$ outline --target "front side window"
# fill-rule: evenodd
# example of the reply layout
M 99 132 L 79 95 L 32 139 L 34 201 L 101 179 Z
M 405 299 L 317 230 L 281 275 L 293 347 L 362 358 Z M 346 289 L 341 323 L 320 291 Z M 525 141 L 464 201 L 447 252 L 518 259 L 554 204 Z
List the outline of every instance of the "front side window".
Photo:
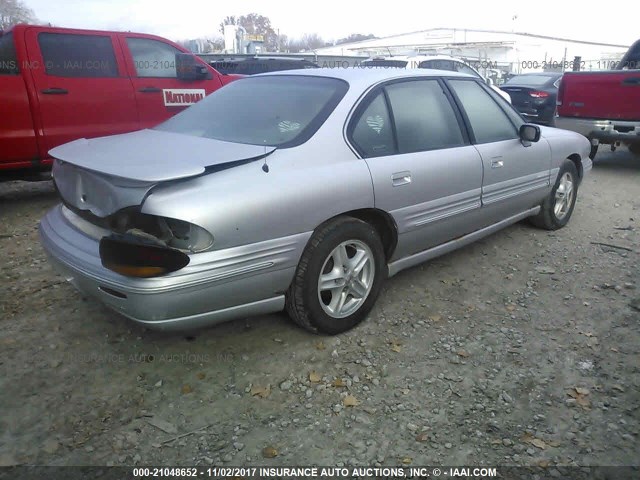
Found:
M 118 69 L 111 37 L 107 36 L 49 33 L 42 32 L 38 36 L 38 41 L 45 65 L 45 70 L 47 75 L 63 77 L 80 77 L 93 78 L 118 76 Z
M 159 130 L 238 143 L 273 146 L 283 148 L 296 146 L 308 140 L 320 127 L 335 108 L 348 90 L 348 83 L 338 79 L 297 75 L 274 75 L 259 77 L 247 77 L 234 81 L 156 127 Z
M 351 133 L 351 137 L 359 152 L 365 158 L 378 157 L 397 153 L 395 143 L 393 128 L 383 91 L 381 89 L 359 115 L 353 126 Z
M 16 51 L 13 39 L 13 35 L 11 33 L 0 36 L 0 75 L 15 75 L 19 74 Z
M 442 87 L 437 80 L 421 80 L 394 83 L 386 87 L 388 93 L 396 128 L 399 153 L 408 153 L 460 146 L 464 144 L 464 139 L 453 108 Z
M 176 48 L 166 43 L 155 40 L 143 38 L 127 37 L 127 44 L 131 53 L 136 71 L 137 76 L 147 78 L 151 77 L 162 78 L 177 78 L 177 73 L 175 59 L 175 53 L 182 53 Z
M 450 85 L 458 97 L 469 120 L 477 143 L 484 143 L 495 142 L 518 138 L 518 133 L 514 125 L 507 115 L 486 90 L 473 80 L 449 80 Z

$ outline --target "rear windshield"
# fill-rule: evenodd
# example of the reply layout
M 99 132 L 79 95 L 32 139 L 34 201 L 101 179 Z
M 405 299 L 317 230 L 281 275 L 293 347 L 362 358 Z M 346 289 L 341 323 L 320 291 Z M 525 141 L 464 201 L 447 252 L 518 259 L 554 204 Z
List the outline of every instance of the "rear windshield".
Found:
M 529 86 L 542 86 L 558 77 L 555 76 L 543 75 L 518 75 L 513 77 L 503 84 L 506 86 L 508 85 Z
M 380 60 L 369 60 L 361 62 L 361 66 L 372 67 L 381 67 L 390 68 L 388 67 L 397 68 L 406 68 L 409 61 L 399 60 L 386 60 L 382 59 Z
M 13 36 L 10 32 L 0 36 L 0 75 L 17 75 L 19 72 L 14 42 L 13 41 Z
M 348 83 L 338 79 L 306 76 L 276 75 L 260 77 L 250 77 L 239 79 L 216 91 L 201 101 L 156 127 L 154 129 L 214 139 L 246 144 L 275 146 L 281 148 L 296 146 L 308 140 L 324 122 L 348 90 Z

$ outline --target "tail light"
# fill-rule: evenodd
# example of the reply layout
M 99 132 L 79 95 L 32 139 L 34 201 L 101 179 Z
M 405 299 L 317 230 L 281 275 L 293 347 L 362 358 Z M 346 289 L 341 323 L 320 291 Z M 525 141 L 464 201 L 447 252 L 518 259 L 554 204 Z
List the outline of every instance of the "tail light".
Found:
M 121 235 L 128 233 L 142 237 L 147 237 L 152 240 L 156 240 L 162 245 L 190 253 L 197 253 L 208 249 L 213 244 L 214 238 L 208 231 L 197 225 L 182 220 L 171 218 L 139 213 L 140 212 L 122 210 L 113 216 L 110 220 L 108 229 Z
M 543 91 L 533 91 L 529 92 L 529 95 L 534 98 L 547 98 L 551 95 L 547 92 Z
M 561 79 L 558 88 L 557 96 L 556 101 L 556 106 L 562 106 L 565 88 L 564 82 Z
M 191 261 L 186 254 L 176 249 L 153 243 L 129 234 L 123 235 L 114 234 L 108 237 L 103 237 L 100 242 L 99 251 L 102 264 L 105 268 L 126 276 L 144 278 L 157 277 L 183 268 Z

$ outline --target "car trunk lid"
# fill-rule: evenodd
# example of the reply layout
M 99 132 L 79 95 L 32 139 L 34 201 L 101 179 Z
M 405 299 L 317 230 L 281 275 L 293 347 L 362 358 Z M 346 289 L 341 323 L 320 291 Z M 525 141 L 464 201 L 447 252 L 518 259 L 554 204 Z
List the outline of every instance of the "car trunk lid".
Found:
M 504 86 L 500 88 L 509 94 L 511 98 L 513 106 L 530 106 L 534 100 L 540 99 L 540 95 L 535 97 L 530 94 L 542 91 L 538 88 L 525 86 Z M 548 96 L 552 96 L 549 93 Z
M 94 215 L 103 218 L 125 207 L 140 205 L 153 187 L 161 183 L 176 181 L 204 174 L 208 169 L 223 168 L 263 158 L 274 151 L 276 147 L 269 147 L 234 143 L 180 134 L 150 130 L 144 130 L 137 132 L 93 139 L 80 139 L 52 149 L 49 154 L 56 159 L 53 168 L 53 177 L 63 202 L 77 210 L 89 211 Z

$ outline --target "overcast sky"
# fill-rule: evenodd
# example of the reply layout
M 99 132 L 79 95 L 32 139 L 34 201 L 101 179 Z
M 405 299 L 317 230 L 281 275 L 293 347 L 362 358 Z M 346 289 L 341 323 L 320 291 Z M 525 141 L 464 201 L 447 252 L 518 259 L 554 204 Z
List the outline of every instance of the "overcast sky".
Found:
M 244 0 L 240 1 L 216 0 L 56 0 L 25 0 L 41 21 L 64 27 L 125 30 L 156 34 L 175 40 L 212 36 L 218 33 L 218 25 L 225 16 L 246 14 L 254 12 L 269 17 L 274 28 L 291 37 L 299 37 L 306 33 L 317 33 L 326 40 L 338 39 L 356 33 L 384 36 L 438 27 L 472 28 L 517 31 L 607 43 L 629 45 L 639 37 L 637 14 L 640 9 L 636 0 L 617 1 L 606 15 L 601 12 L 603 3 L 572 2 L 557 0 L 464 0 L 419 2 L 415 0 L 372 1 L 326 0 L 317 1 L 301 0 Z

